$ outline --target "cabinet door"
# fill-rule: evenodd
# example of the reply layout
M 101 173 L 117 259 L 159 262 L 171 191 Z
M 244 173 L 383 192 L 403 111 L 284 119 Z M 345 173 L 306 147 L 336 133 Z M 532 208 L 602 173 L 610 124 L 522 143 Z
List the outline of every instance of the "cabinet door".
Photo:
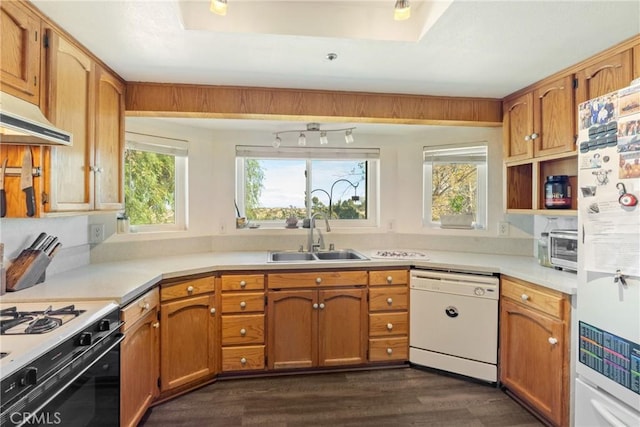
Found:
M 504 102 L 503 109 L 503 156 L 505 160 L 511 161 L 532 158 L 534 153 L 531 138 L 533 131 L 533 113 L 534 109 L 533 104 L 533 94 L 530 92 L 519 97 Z
M 570 75 L 539 87 L 534 92 L 534 130 L 537 136 L 534 140 L 534 157 L 571 151 L 575 150 L 574 123 L 575 122 L 573 77 Z
M 563 322 L 526 308 L 512 302 L 508 299 L 503 299 L 501 308 L 500 347 L 500 381 L 513 392 L 533 406 L 542 415 L 556 425 L 565 425 L 568 413 L 566 388 L 568 384 L 568 369 L 566 365 L 568 351 Z
M 640 45 L 637 45 L 633 47 L 633 54 L 632 52 L 633 60 L 633 79 L 635 79 L 640 78 Z
M 298 291 L 273 291 L 268 293 L 268 337 L 269 342 L 268 349 L 268 360 L 269 368 L 275 369 L 298 368 L 306 368 L 317 366 L 317 344 L 318 336 L 317 309 L 317 290 L 300 290 Z
M 582 70 L 577 74 L 578 78 L 577 99 L 578 103 L 584 102 L 588 100 L 628 86 L 632 79 L 632 50 L 630 49 L 608 57 Z
M 124 133 L 124 84 L 98 65 L 97 70 L 97 76 L 95 138 L 95 185 L 94 208 L 98 210 L 110 209 L 114 210 L 123 209 L 123 167 Z
M 215 340 L 216 318 L 214 307 L 215 301 L 213 294 L 178 300 L 162 304 L 161 309 L 161 391 L 163 392 L 215 374 L 216 360 L 216 344 Z
M 318 305 L 319 309 L 318 321 L 319 345 L 319 366 L 329 366 L 361 364 L 366 362 L 366 352 L 368 328 L 368 317 L 367 312 L 366 289 L 344 289 L 340 290 L 325 290 L 319 291 Z
M 58 211 L 89 210 L 93 205 L 94 174 L 91 169 L 94 143 L 95 79 L 94 65 L 90 57 L 54 31 L 48 30 L 49 46 L 47 50 L 47 90 L 46 115 L 53 124 L 73 134 L 73 143 L 72 147 L 50 147 L 45 150 L 45 185 L 50 201 L 46 206 L 46 211 Z
M 157 319 L 157 307 L 148 312 L 145 316 L 137 321 L 135 325 L 127 330 L 121 346 L 121 394 L 120 401 L 121 409 L 120 416 L 120 426 L 136 426 L 158 393 L 159 363 L 159 323 Z
M 0 5 L 1 20 L 0 25 L 0 77 L 3 91 L 23 99 L 38 106 L 40 98 L 40 58 L 41 52 L 40 45 L 41 31 L 39 18 L 29 11 L 20 2 L 3 1 Z

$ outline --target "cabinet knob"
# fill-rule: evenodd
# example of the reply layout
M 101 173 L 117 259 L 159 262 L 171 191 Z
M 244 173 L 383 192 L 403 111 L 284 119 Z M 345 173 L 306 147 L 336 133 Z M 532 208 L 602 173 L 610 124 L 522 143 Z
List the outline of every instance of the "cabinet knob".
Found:
M 243 366 L 244 365 L 247 363 L 247 359 L 244 357 L 243 356 L 240 360 L 240 362 Z
M 245 280 L 241 280 L 239 283 L 239 285 L 241 288 L 245 288 L 247 283 L 246 282 Z
M 193 293 L 194 289 L 194 287 L 192 286 L 188 286 L 187 289 L 186 289 L 189 294 Z
M 392 305 L 393 301 L 393 300 L 390 296 L 386 301 L 388 305 Z
M 388 323 L 386 327 L 390 332 L 393 328 L 393 324 L 392 323 Z
M 216 312 L 216 308 L 211 308 L 210 311 L 211 314 L 215 314 Z
M 386 280 L 388 284 L 389 283 L 392 283 L 393 281 L 393 277 L 391 276 L 387 276 Z
M 521 297 L 522 301 L 526 301 L 529 300 L 529 296 L 526 294 L 522 294 Z
M 244 328 L 240 329 L 240 334 L 241 336 L 245 336 L 247 331 L 245 330 L 247 329 Z
M 319 306 L 320 309 L 324 309 L 325 308 L 325 304 L 324 303 L 320 303 Z
M 319 304 L 315 303 L 312 305 L 313 309 L 318 309 L 318 305 Z
M 531 136 L 530 135 L 526 135 L 524 138 L 524 141 L 528 141 L 527 142 L 531 140 Z
M 239 303 L 240 307 L 241 308 L 245 308 L 246 306 L 246 302 L 243 301 Z
M 553 345 L 557 344 L 558 340 L 556 339 L 558 338 L 550 337 L 548 339 L 549 344 Z
M 152 324 L 152 327 L 155 328 L 159 328 L 160 324 L 159 322 L 156 322 Z
M 321 277 L 317 277 L 315 281 L 318 285 L 319 284 L 322 282 L 322 278 Z
M 539 136 L 539 134 L 535 133 L 534 132 L 531 136 L 531 139 L 534 140 L 538 138 Z
M 387 348 L 386 351 L 388 355 L 392 355 L 393 351 L 393 349 L 391 348 Z
M 139 302 L 139 307 L 143 310 L 149 310 L 150 306 L 150 304 L 145 300 Z

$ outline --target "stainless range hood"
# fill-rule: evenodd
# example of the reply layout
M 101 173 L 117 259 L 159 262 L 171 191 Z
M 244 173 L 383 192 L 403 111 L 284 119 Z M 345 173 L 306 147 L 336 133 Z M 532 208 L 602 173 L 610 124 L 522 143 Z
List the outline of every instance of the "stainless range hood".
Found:
M 0 92 L 0 143 L 4 144 L 35 145 L 47 145 L 68 146 L 72 146 L 72 135 L 68 132 L 57 128 L 46 119 L 39 108 L 35 105 L 3 92 Z

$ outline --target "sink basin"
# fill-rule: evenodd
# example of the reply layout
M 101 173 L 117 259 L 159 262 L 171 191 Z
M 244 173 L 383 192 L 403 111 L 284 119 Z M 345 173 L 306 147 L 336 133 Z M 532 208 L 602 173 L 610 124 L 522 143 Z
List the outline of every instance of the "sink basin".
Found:
M 281 262 L 304 261 L 315 261 L 316 259 L 312 253 L 306 252 L 289 252 L 285 251 L 281 252 L 269 252 L 269 262 Z
M 368 258 L 361 254 L 353 250 L 348 249 L 346 250 L 324 251 L 315 253 L 315 254 L 319 260 L 330 260 L 334 261 L 343 260 L 367 260 Z
M 354 250 L 348 249 L 343 250 L 323 251 L 313 253 L 307 252 L 279 251 L 269 252 L 268 262 L 286 262 L 309 261 L 315 262 L 324 261 L 345 261 L 368 260 L 368 258 Z

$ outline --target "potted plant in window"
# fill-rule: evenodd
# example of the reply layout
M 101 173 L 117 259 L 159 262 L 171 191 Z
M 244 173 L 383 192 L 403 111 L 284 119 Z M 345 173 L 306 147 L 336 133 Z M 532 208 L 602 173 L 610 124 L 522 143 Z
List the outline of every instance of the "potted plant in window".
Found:
M 285 221 L 286 223 L 286 227 L 289 228 L 298 228 L 298 218 L 296 214 L 296 209 L 294 206 L 290 205 L 290 209 L 287 217 Z
M 462 228 L 469 229 L 473 228 L 474 214 L 469 211 L 469 207 L 464 196 L 459 194 L 450 199 L 449 204 L 449 213 L 440 215 L 441 228 Z

